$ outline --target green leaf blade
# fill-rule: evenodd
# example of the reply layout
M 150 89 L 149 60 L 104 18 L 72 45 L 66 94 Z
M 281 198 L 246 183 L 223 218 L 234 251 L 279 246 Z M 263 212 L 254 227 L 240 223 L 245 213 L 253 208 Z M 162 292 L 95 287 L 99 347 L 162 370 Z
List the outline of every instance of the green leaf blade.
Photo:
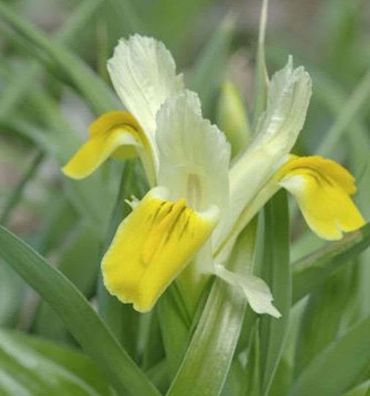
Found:
M 271 289 L 272 294 L 274 298 L 274 304 L 283 316 L 279 320 L 271 317 L 262 317 L 261 322 L 261 361 L 262 363 L 261 372 L 263 376 L 262 381 L 262 394 L 267 395 L 279 363 L 281 358 L 289 324 L 289 318 L 291 303 L 291 276 L 289 256 L 289 222 L 287 198 L 286 193 L 281 190 L 269 203 L 266 208 L 265 216 L 266 220 L 265 225 L 265 234 L 264 253 L 262 265 L 262 273 L 263 277 Z
M 356 256 L 370 245 L 370 225 L 369 223 L 361 229 L 347 235 L 340 241 L 331 243 L 309 255 L 305 257 L 293 264 L 293 303 L 297 302 L 315 288 L 320 285 L 332 274 L 343 265 Z
M 49 392 L 55 396 L 69 394 L 77 396 L 110 396 L 113 392 L 99 371 L 88 357 L 71 349 L 63 347 L 32 337 L 13 332 L 0 330 L 0 394 L 28 395 L 31 390 L 36 395 L 43 395 Z M 11 375 L 11 382 L 5 379 Z
M 219 395 L 221 391 L 228 372 L 239 335 L 245 306 L 245 298 L 241 295 L 239 291 L 235 291 L 218 280 L 215 284 L 213 289 L 210 295 L 205 309 L 178 373 L 166 396 L 186 396 L 190 394 L 193 396 L 214 396 Z
M 141 371 L 122 348 L 90 305 L 72 283 L 65 278 L 62 274 L 52 267 L 39 255 L 35 251 L 4 228 L 0 226 L 0 254 L 3 259 L 16 270 L 21 277 L 39 293 L 41 297 L 51 305 L 64 322 L 66 326 L 88 354 L 92 357 L 118 390 L 135 394 L 144 394 L 150 396 L 158 396 L 158 392 Z
M 370 317 L 359 323 L 338 340 L 329 345 L 321 354 L 316 357 L 306 369 L 302 373 L 293 386 L 289 396 L 310 396 L 315 395 L 336 396 L 342 394 L 353 387 L 369 366 L 370 346 Z

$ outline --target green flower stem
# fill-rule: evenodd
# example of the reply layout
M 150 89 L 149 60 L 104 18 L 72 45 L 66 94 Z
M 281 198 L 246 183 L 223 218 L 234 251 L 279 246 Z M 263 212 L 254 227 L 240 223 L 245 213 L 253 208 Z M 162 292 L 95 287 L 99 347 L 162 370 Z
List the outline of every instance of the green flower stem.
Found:
M 180 368 L 166 396 L 215 396 L 220 394 L 224 385 L 234 354 L 243 321 L 246 304 L 245 296 L 237 289 L 229 286 L 221 280 L 215 280 L 210 294 Z M 239 238 L 230 263 L 231 270 L 240 271 L 246 271 L 253 266 L 256 229 L 253 222 Z

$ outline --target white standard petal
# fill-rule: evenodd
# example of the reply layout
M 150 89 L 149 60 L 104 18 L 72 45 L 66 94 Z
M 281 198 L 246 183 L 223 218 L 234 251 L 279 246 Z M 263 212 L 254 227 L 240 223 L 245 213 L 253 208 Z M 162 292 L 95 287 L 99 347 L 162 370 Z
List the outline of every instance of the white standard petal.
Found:
M 216 205 L 221 211 L 227 205 L 229 188 L 228 176 L 230 156 L 230 147 L 222 133 L 218 128 L 202 117 L 198 96 L 194 92 L 184 91 L 175 97 L 171 98 L 163 105 L 158 114 L 157 121 L 158 128 L 156 136 L 159 153 L 159 166 L 158 184 L 168 187 L 174 199 L 185 198 L 192 207 L 197 210 L 204 210 L 212 205 Z
M 156 129 L 155 117 L 160 107 L 167 98 L 184 88 L 182 75 L 176 75 L 176 68 L 175 63 L 171 54 L 166 48 L 163 43 L 152 38 L 144 37 L 136 34 L 132 36 L 127 40 L 121 39 L 115 49 L 113 57 L 108 62 L 108 69 L 112 82 L 117 93 L 125 106 L 135 117 L 139 122 L 147 134 L 153 134 Z
M 229 233 L 237 220 L 263 187 L 291 150 L 304 123 L 311 95 L 311 80 L 309 74 L 301 67 L 294 69 L 290 58 L 286 66 L 274 75 L 269 86 L 267 108 L 261 117 L 257 127 L 257 133 L 253 141 L 242 156 L 235 163 L 230 172 L 230 194 L 232 198 L 230 211 L 223 229 L 219 231 L 217 237 L 218 243 L 222 243 Z
M 266 111 L 262 114 L 258 122 L 256 138 L 254 144 L 258 145 L 266 143 L 278 145 L 280 149 L 287 153 L 291 150 L 304 123 L 312 91 L 312 83 L 309 75 L 302 66 L 298 67 L 294 69 L 292 57 L 289 57 L 287 64 L 284 68 L 275 73 L 269 86 Z

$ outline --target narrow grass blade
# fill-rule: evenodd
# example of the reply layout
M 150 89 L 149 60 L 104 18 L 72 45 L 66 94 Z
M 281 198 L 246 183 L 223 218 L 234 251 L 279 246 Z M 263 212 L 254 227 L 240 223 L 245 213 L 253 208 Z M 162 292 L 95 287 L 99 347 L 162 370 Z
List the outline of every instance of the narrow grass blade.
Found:
M 53 252 L 59 256 L 57 260 L 57 268 L 87 297 L 94 296 L 97 276 L 99 270 L 100 240 L 100 236 L 98 232 L 90 227 L 85 221 L 80 224 L 75 224 L 67 235 L 62 236 L 70 242 L 64 245 L 64 247 Z M 46 338 L 61 341 L 70 341 L 70 337 L 62 321 L 50 305 L 42 301 L 33 320 L 32 326 L 33 332 Z
M 52 306 L 64 322 L 66 327 L 111 381 L 118 391 L 135 395 L 141 394 L 151 396 L 158 396 L 159 393 L 122 348 L 93 309 L 88 302 L 70 281 L 56 269 L 52 267 L 30 247 L 4 228 L 0 226 L 0 255 L 25 281 L 39 293 L 42 298 Z
M 337 242 L 333 242 L 309 255 L 305 257 L 293 264 L 293 302 L 296 302 L 302 298 L 324 282 L 330 276 L 343 265 L 347 263 L 370 245 L 370 223 L 359 230 L 347 235 L 341 240 Z
M 71 43 L 77 37 L 80 32 L 87 24 L 97 14 L 100 9 L 104 4 L 104 0 L 84 0 L 79 3 L 76 7 L 58 32 L 56 33 L 55 38 L 59 43 L 67 44 Z
M 28 183 L 33 177 L 37 171 L 44 158 L 44 154 L 39 151 L 33 159 L 30 165 L 8 198 L 4 206 L 4 208 L 0 216 L 0 223 L 5 226 L 10 216 L 13 209 L 17 204 L 21 198 L 24 190 Z
M 190 339 L 190 324 L 186 317 L 179 312 L 179 306 L 176 301 L 175 296 L 176 291 L 175 289 L 176 285 L 172 285 L 160 299 L 158 305 L 158 313 L 164 346 L 166 354 L 166 359 L 168 363 L 168 369 L 172 380 L 174 378 L 184 356 Z
M 154 366 L 152 367 L 146 372 L 151 381 L 155 384 L 158 389 L 164 394 L 167 389 L 168 389 L 169 385 L 168 367 L 167 363 L 165 359 L 163 359 L 163 360 Z
M 369 70 L 357 86 L 339 114 L 335 122 L 329 130 L 325 133 L 324 138 L 316 151 L 318 154 L 325 155 L 329 154 L 333 149 L 340 139 L 345 130 L 349 127 L 353 120 L 368 102 L 370 95 L 370 72 Z
M 318 355 L 302 373 L 294 384 L 288 396 L 308 396 L 317 395 L 334 396 L 341 395 L 352 387 L 364 380 L 363 376 L 367 374 L 369 365 L 370 347 L 370 317 L 359 323 L 338 340 L 332 342 L 322 353 Z
M 277 371 L 270 389 L 269 396 L 278 396 L 287 395 L 292 381 L 291 379 L 293 370 L 292 367 L 292 363 L 288 362 L 283 356 L 278 366 Z
M 250 342 L 248 348 L 248 358 L 247 363 L 245 367 L 245 375 L 244 379 L 243 390 L 241 394 L 244 396 L 261 396 L 261 378 L 262 374 L 260 370 L 261 370 L 261 351 L 260 340 L 259 321 L 257 320 L 253 327 L 250 328 L 251 337 L 250 338 Z
M 126 350 L 134 357 L 136 352 L 140 314 L 133 309 L 131 305 L 124 305 L 115 297 L 110 295 L 103 284 L 101 276 L 99 276 L 98 294 L 98 302 L 99 312 L 107 324 L 118 339 L 127 349 Z M 120 166 L 121 174 L 121 182 L 115 198 L 116 200 L 110 217 L 110 221 L 108 231 L 104 237 L 104 251 L 109 247 L 118 226 L 127 215 L 131 212 L 131 208 L 124 200 L 130 199 L 134 196 L 139 199 L 143 196 L 143 178 L 138 163 L 135 159 L 134 161 L 125 161 L 123 168 Z
M 2 260 L 0 260 L 0 326 L 3 328 L 16 326 L 23 301 L 24 295 L 24 285 L 22 281 L 14 271 Z
M 344 314 L 351 300 L 351 295 L 353 291 L 350 286 L 353 281 L 353 267 L 343 267 L 312 293 L 310 295 L 303 314 L 301 322 L 296 350 L 295 367 L 295 377 L 331 342 L 337 337 Z
M 24 99 L 25 93 L 25 89 L 33 80 L 39 67 L 36 63 L 31 65 L 27 65 L 27 67 L 18 67 L 14 72 L 7 76 L 7 85 L 4 89 L 2 86 L 2 89 L 0 99 L 0 119 L 9 116 L 12 112 L 21 99 Z
M 265 211 L 265 237 L 263 249 L 262 273 L 262 277 L 270 287 L 274 300 L 274 304 L 280 312 L 282 317 L 278 319 L 270 317 L 265 317 L 261 318 L 261 355 L 262 395 L 267 395 L 281 357 L 289 323 L 289 313 L 291 305 L 291 277 L 289 255 L 289 221 L 287 197 L 285 192 L 281 191 L 267 204 Z
M 136 33 L 145 33 L 144 24 L 143 20 L 141 19 L 140 14 L 136 9 L 133 1 L 129 0 L 109 0 L 105 3 L 108 3 L 110 8 L 114 11 L 116 16 L 118 16 L 121 23 L 128 27 L 131 34 Z M 158 3 L 157 1 L 156 7 L 158 7 Z M 147 8 L 150 4 L 146 4 Z
M 154 309 L 151 313 L 146 333 L 144 333 L 145 337 L 142 338 L 142 342 L 140 346 L 141 349 L 138 348 L 139 355 L 141 358 L 141 366 L 144 370 L 148 370 L 161 362 L 165 361 L 165 353 L 163 343 L 163 334 L 160 328 L 158 316 L 158 312 Z
M 249 120 L 247 107 L 238 88 L 230 81 L 226 80 L 222 85 L 217 107 L 217 124 L 221 130 L 225 133 L 228 141 L 231 145 L 232 153 L 232 159 L 239 153 L 242 152 L 250 141 L 251 137 L 251 129 Z
M 269 81 L 265 57 L 265 43 L 266 29 L 268 9 L 268 0 L 263 0 L 262 2 L 260 18 L 259 29 L 258 42 L 256 63 L 255 74 L 255 99 L 253 117 L 253 125 L 255 129 L 259 117 L 266 107 L 268 84 Z
M 122 25 L 129 26 L 132 33 L 139 32 L 155 37 L 165 42 L 169 49 L 176 55 L 182 51 L 185 43 L 187 43 L 188 33 L 194 31 L 194 25 L 201 10 L 215 0 L 196 0 L 178 1 L 174 2 L 170 0 L 157 0 L 153 2 L 145 0 L 109 0 L 113 7 L 113 1 L 119 4 L 122 10 L 120 14 L 118 11 L 118 6 L 116 14 L 119 16 L 119 20 Z

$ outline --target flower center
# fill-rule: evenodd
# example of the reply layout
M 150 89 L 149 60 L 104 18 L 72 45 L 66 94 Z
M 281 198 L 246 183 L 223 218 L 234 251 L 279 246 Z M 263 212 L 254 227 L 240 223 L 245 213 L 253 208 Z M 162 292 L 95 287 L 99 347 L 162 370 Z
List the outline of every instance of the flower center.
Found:
M 197 210 L 201 210 L 202 208 L 202 200 L 201 185 L 198 174 L 191 173 L 188 175 L 187 182 L 187 199 L 189 204 L 193 209 Z

